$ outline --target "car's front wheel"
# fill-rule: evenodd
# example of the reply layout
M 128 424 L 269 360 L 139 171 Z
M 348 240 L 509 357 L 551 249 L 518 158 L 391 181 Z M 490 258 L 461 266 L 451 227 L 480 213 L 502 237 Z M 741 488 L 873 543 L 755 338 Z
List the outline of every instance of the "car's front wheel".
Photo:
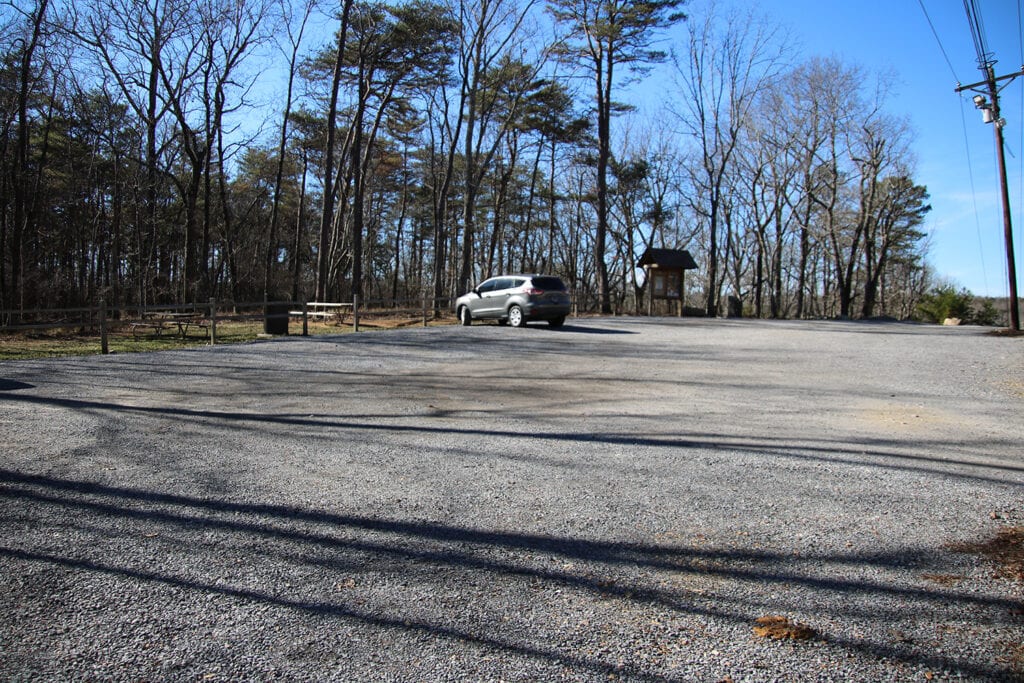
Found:
M 526 320 L 522 310 L 518 305 L 513 305 L 508 311 L 508 322 L 513 327 L 522 327 L 526 325 Z
M 472 323 L 472 316 L 469 310 L 468 306 L 463 306 L 459 311 L 459 317 L 460 321 L 463 326 L 470 326 Z

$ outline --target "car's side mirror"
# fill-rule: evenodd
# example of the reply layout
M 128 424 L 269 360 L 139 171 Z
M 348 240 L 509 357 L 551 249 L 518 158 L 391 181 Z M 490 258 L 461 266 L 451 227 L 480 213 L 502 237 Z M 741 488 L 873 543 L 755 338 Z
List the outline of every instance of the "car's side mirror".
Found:
M 476 294 L 478 297 L 482 295 L 481 294 L 478 288 L 474 288 L 472 291 L 472 293 Z

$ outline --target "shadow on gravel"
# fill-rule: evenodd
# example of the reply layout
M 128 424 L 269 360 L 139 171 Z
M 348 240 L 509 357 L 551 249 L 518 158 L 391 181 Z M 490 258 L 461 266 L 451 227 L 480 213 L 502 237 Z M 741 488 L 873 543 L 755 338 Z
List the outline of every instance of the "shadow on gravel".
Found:
M 541 432 L 524 433 L 519 430 L 460 428 L 446 423 L 434 426 L 396 422 L 396 416 L 388 414 L 343 415 L 275 414 L 201 410 L 180 407 L 127 405 L 87 400 L 16 394 L 0 395 L 0 401 L 57 406 L 86 412 L 135 414 L 208 421 L 212 424 L 261 429 L 276 425 L 284 428 L 305 427 L 324 437 L 333 430 L 346 433 L 363 431 L 377 432 L 499 437 L 558 442 L 583 442 L 638 447 L 673 449 L 728 449 L 733 451 L 772 455 L 778 458 L 843 465 L 865 466 L 930 475 L 943 478 L 1001 484 L 1007 483 L 1006 475 L 1024 475 L 1024 466 L 1018 460 L 993 462 L 983 458 L 986 448 L 1012 451 L 1018 444 L 992 441 L 978 445 L 982 457 L 975 459 L 925 456 L 896 450 L 891 442 L 885 439 L 865 440 L 855 444 L 824 439 L 797 442 L 765 436 L 754 439 L 720 434 L 685 433 L 660 435 L 652 437 L 638 434 Z M 916 443 L 926 453 L 929 441 L 919 438 Z M 530 456 L 510 454 L 503 457 L 527 460 Z
M 383 630 L 425 635 L 603 675 L 623 675 L 642 680 L 672 680 L 663 674 L 635 664 L 617 664 L 499 630 L 496 626 L 471 628 L 440 605 L 429 619 L 417 618 L 356 599 L 362 583 L 352 582 L 353 594 L 343 597 L 330 587 L 356 570 L 362 581 L 401 573 L 409 582 L 442 576 L 453 582 L 473 578 L 497 591 L 510 582 L 528 582 L 529 588 L 620 601 L 621 606 L 640 605 L 748 626 L 765 603 L 676 587 L 665 578 L 684 576 L 757 582 L 767 593 L 796 585 L 823 594 L 848 596 L 825 619 L 885 620 L 895 615 L 873 606 L 870 597 L 877 596 L 939 612 L 953 604 L 961 611 L 1020 611 L 1022 602 L 988 598 L 950 587 L 921 588 L 856 579 L 861 567 L 934 569 L 938 553 L 794 555 L 776 552 L 711 550 L 656 544 L 633 544 L 484 530 L 435 523 L 385 519 L 270 504 L 239 503 L 0 470 L 0 496 L 24 514 L 30 510 L 46 521 L 88 531 L 96 542 L 56 549 L 52 543 L 26 535 L 17 546 L 0 548 L 6 565 L 24 571 L 27 565 L 98 574 L 135 583 L 164 585 L 189 594 L 224 596 L 329 619 L 340 619 Z M 937 669 L 952 669 L 965 676 L 1003 678 L 1009 673 L 967 659 L 943 657 L 921 644 L 844 637 L 821 628 L 824 641 L 850 654 Z M 273 563 L 275 582 L 254 587 L 251 580 L 229 579 L 210 557 L 229 567 Z M 116 537 L 142 546 L 124 554 L 105 555 L 103 540 Z M 320 585 L 302 585 L 310 567 L 329 572 Z
M 593 335 L 629 335 L 638 334 L 636 332 L 624 329 L 616 329 L 575 325 L 567 324 L 562 327 L 552 330 L 554 332 Z

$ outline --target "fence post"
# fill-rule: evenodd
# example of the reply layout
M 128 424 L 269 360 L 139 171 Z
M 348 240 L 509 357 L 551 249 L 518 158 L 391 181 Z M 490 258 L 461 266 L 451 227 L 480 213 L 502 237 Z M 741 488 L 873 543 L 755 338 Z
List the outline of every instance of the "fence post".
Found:
M 353 295 L 353 324 L 354 332 L 359 332 L 359 303 L 360 303 L 358 295 Z
M 308 302 L 303 299 L 301 308 L 302 312 L 302 336 L 308 336 Z
M 424 327 L 428 327 L 428 302 L 427 293 L 424 291 L 422 295 L 422 302 L 423 324 Z
M 215 300 L 212 296 L 209 300 L 210 332 L 210 345 L 212 346 L 216 344 L 216 304 Z
M 107 311 L 105 298 L 100 298 L 99 303 L 99 320 L 101 347 L 101 354 L 106 355 L 109 353 L 107 321 Z

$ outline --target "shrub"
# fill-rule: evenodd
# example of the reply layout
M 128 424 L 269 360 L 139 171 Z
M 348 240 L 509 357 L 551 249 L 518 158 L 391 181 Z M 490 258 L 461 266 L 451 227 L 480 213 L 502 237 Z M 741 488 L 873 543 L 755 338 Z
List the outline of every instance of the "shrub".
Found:
M 998 326 L 1004 318 L 1003 314 L 997 309 L 991 300 L 987 299 L 983 301 L 980 309 L 973 314 L 973 323 L 984 326 Z
M 957 290 L 951 285 L 943 285 L 936 288 L 923 296 L 918 306 L 918 312 L 924 320 L 941 324 L 946 318 L 958 318 L 965 322 L 972 322 L 973 312 L 971 304 L 974 296 L 965 289 Z

